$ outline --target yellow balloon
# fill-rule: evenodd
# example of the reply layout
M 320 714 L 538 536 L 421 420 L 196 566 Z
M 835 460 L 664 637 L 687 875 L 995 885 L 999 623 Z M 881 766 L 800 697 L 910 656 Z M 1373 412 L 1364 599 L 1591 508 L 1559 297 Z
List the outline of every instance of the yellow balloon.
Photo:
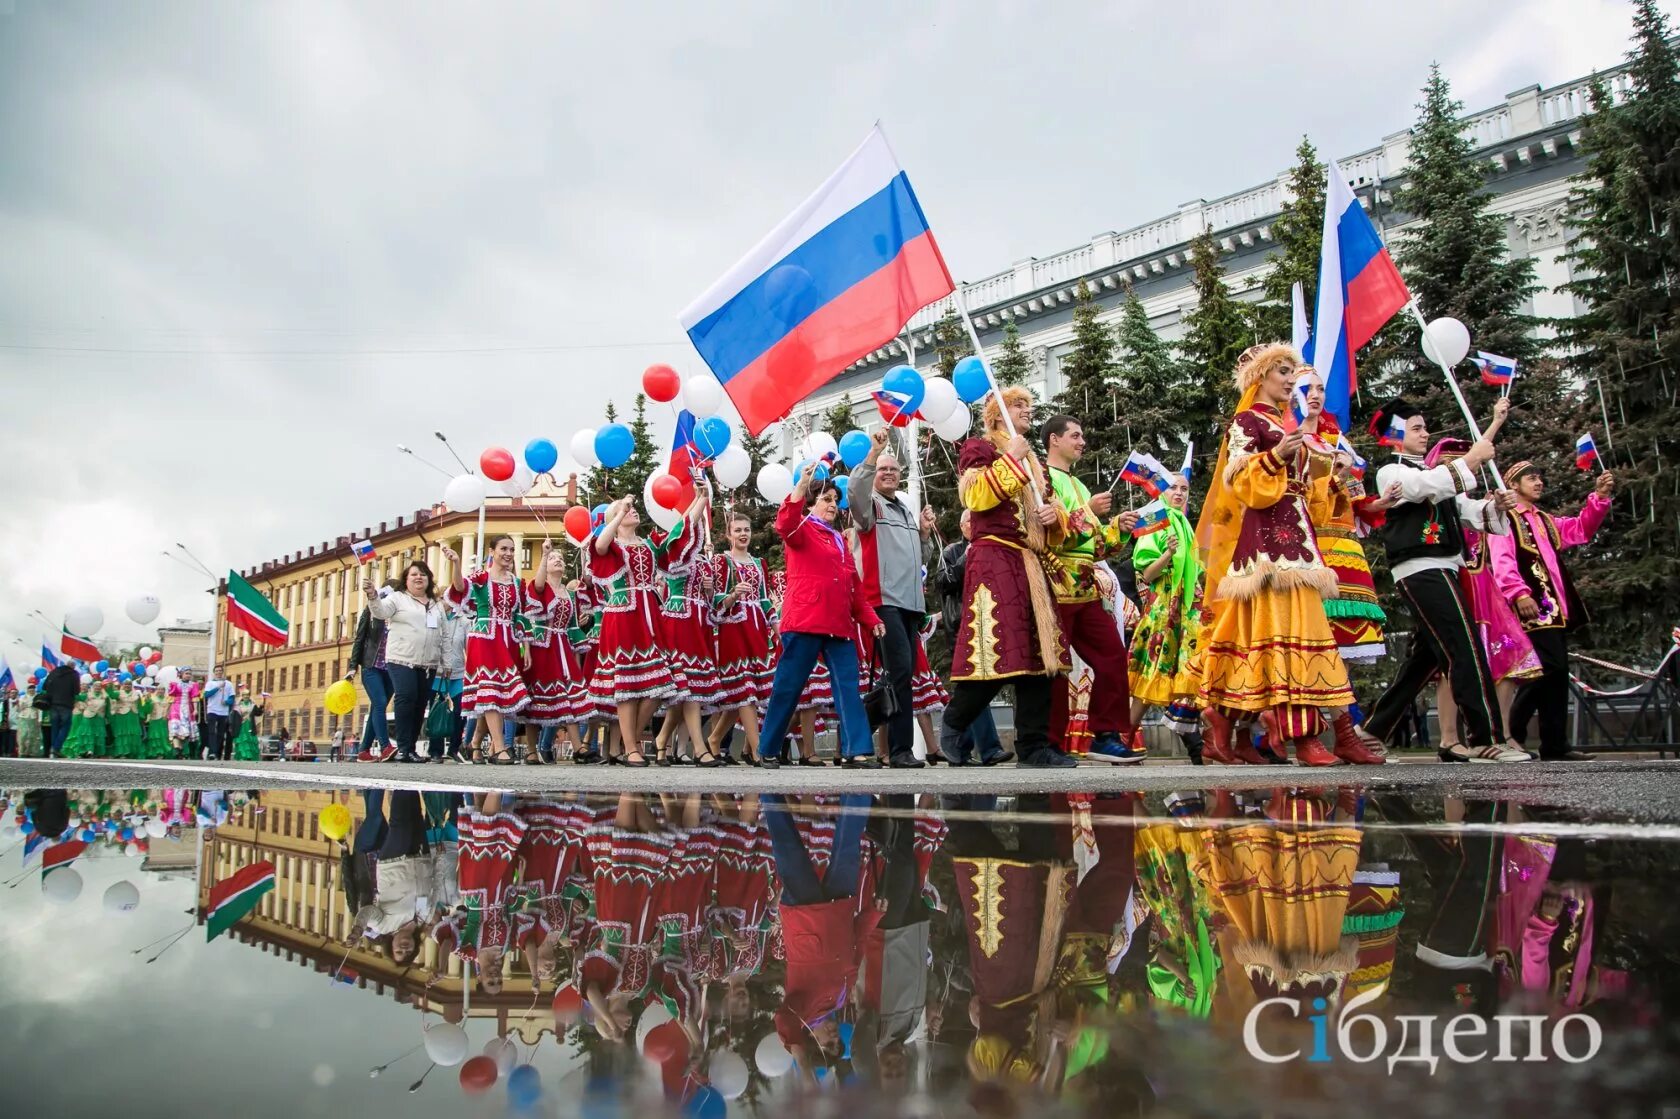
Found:
M 325 706 L 328 712 L 337 716 L 347 715 L 355 708 L 357 695 L 354 684 L 346 680 L 340 680 L 327 687 L 324 698 Z
M 319 817 L 320 831 L 330 840 L 342 840 L 348 835 L 352 821 L 348 809 L 342 804 L 334 803 L 322 810 Z

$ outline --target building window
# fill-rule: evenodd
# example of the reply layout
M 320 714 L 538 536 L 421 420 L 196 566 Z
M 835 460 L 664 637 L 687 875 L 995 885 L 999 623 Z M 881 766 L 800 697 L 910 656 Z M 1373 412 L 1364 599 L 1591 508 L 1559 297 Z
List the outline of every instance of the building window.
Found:
M 299 666 L 294 664 L 291 668 L 291 689 L 295 691 L 299 689 Z
M 335 658 L 332 663 L 332 678 L 335 679 L 339 678 L 341 674 L 341 659 Z
M 341 616 L 335 619 L 335 641 L 342 641 L 344 637 L 345 619 Z
M 308 643 L 312 645 L 315 643 L 315 621 L 309 621 L 307 628 Z
M 313 841 L 319 839 L 319 826 L 318 813 L 311 813 L 309 818 L 310 822 L 310 831 L 309 838 Z
M 318 707 L 315 712 L 314 723 L 314 734 L 318 737 L 324 734 L 325 713 L 324 708 Z
M 313 664 L 306 664 L 304 667 L 304 687 L 307 689 L 313 687 Z

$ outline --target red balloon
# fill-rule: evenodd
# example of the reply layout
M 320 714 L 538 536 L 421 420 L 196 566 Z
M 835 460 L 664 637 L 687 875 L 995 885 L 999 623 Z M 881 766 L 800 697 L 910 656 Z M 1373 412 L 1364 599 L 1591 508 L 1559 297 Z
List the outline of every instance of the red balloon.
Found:
M 581 542 L 588 538 L 590 531 L 590 510 L 582 505 L 574 505 L 567 510 L 564 519 L 564 526 L 567 533 L 574 541 Z
M 575 986 L 568 984 L 558 989 L 553 1000 L 552 1007 L 557 1023 L 563 1026 L 575 1024 L 581 1016 L 584 998 Z
M 668 1021 L 650 1030 L 643 1042 L 643 1056 L 662 1064 L 679 1061 L 686 1062 L 690 1050 L 689 1041 L 678 1021 Z
M 651 486 L 651 496 L 658 505 L 669 510 L 676 510 L 682 500 L 682 483 L 675 477 L 669 474 L 662 474 L 655 478 Z
M 495 1060 L 488 1056 L 480 1055 L 466 1060 L 460 1068 L 459 1081 L 464 1092 L 474 1095 L 486 1092 L 496 1083 L 499 1073 Z
M 666 403 L 675 400 L 680 390 L 680 377 L 676 370 L 667 364 L 656 364 L 648 367 L 644 372 L 642 380 L 643 390 L 650 399 L 657 402 Z
M 510 451 L 500 447 L 490 447 L 481 454 L 480 461 L 481 470 L 485 477 L 492 481 L 501 482 L 511 478 L 515 469 L 515 461 Z
M 163 653 L 160 651 L 154 651 L 148 661 L 148 663 L 159 663 L 163 658 Z

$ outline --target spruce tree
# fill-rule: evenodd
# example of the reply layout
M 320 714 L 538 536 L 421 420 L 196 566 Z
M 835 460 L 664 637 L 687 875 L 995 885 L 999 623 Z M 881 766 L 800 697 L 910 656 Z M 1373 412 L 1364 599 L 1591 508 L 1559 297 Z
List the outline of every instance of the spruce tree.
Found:
M 1310 322 L 1313 312 L 1322 239 L 1323 212 L 1327 179 L 1327 166 L 1318 159 L 1314 145 L 1304 135 L 1296 151 L 1297 161 L 1290 174 L 1289 197 L 1272 223 L 1273 236 L 1280 250 L 1269 257 L 1271 268 L 1263 280 L 1264 301 L 1255 310 L 1256 335 L 1261 338 L 1290 340 L 1292 330 L 1292 286 L 1299 281 L 1303 287 L 1305 308 Z
M 602 503 L 610 503 L 625 495 L 622 478 L 626 473 L 625 468 L 610 470 L 598 464 L 586 472 L 580 479 L 580 488 L 584 501 L 592 507 Z M 615 403 L 609 399 L 605 408 L 603 426 L 617 421 L 618 417 Z
M 1151 327 L 1146 309 L 1128 284 L 1120 321 L 1117 325 L 1115 358 L 1117 418 L 1112 422 L 1135 442 L 1156 455 L 1171 469 L 1179 466 L 1185 434 L 1184 423 L 1176 408 L 1176 397 L 1185 372 L 1170 348 Z M 1104 464 L 1110 480 L 1124 460 L 1118 457 L 1112 466 Z M 1210 449 L 1205 444 L 1200 449 L 1205 455 Z
M 1031 372 L 1031 359 L 1020 341 L 1020 332 L 1011 319 L 1005 323 L 1003 341 L 993 364 L 994 376 L 1001 386 L 1016 386 L 1025 384 Z
M 826 431 L 838 440 L 841 436 L 857 427 L 857 421 L 850 395 L 845 395 L 824 414 L 821 430 Z
M 1116 418 L 1118 383 L 1116 362 L 1116 339 L 1112 329 L 1098 319 L 1099 308 L 1087 284 L 1082 279 L 1077 290 L 1073 316 L 1073 347 L 1059 360 L 1063 390 L 1053 399 L 1049 411 L 1071 415 L 1080 421 L 1086 438 L 1086 454 L 1074 473 L 1094 489 L 1103 488 L 1105 480 L 1117 472 L 1127 452 L 1126 426 Z M 1030 438 L 1042 449 L 1035 433 Z
M 1253 325 L 1245 307 L 1230 294 L 1218 256 L 1218 246 L 1209 229 L 1190 242 L 1197 304 L 1185 316 L 1186 332 L 1180 346 L 1185 372 L 1172 399 L 1186 438 L 1192 439 L 1204 455 L 1216 454 L 1236 404 L 1235 369 L 1238 356 L 1255 341 Z M 1207 490 L 1207 470 L 1198 470 L 1193 477 L 1193 493 L 1197 499 Z
M 670 460 L 654 438 L 646 415 L 647 399 L 643 393 L 636 393 L 633 418 L 629 426 L 635 443 L 633 455 L 619 472 L 624 476 L 623 484 L 636 487 L 638 495 L 649 476 L 666 468 Z
M 1680 311 L 1672 286 L 1680 274 L 1680 69 L 1667 21 L 1653 0 L 1636 3 L 1627 97 L 1618 105 L 1604 83 L 1595 84 L 1591 97 L 1593 112 L 1580 120 L 1587 170 L 1574 184 L 1570 218 L 1577 235 L 1569 244 L 1574 280 L 1563 287 L 1585 308 L 1579 317 L 1559 323 L 1570 372 L 1585 386 L 1587 399 L 1579 426 L 1563 432 L 1565 438 L 1588 429 L 1619 480 L 1613 513 L 1594 545 L 1573 566 L 1594 619 L 1592 639 L 1600 648 L 1655 659 L 1666 645 L 1673 604 L 1680 600 L 1680 474 L 1673 466 L 1679 453 Z M 1562 466 L 1547 472 L 1550 483 L 1570 478 L 1565 508 L 1570 509 L 1590 479 Z

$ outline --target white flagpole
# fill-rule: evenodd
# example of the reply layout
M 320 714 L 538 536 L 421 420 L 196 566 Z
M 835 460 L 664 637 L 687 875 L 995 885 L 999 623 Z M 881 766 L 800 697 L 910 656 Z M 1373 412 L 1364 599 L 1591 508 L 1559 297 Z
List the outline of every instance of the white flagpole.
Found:
M 1471 431 L 1475 441 L 1480 441 L 1483 436 L 1482 430 L 1473 415 L 1450 367 L 1437 356 L 1431 356 L 1432 346 L 1425 345 L 1425 352 L 1439 367 Z M 1427 323 L 1421 313 L 1415 295 L 1406 305 L 1423 332 L 1423 338 L 1427 340 Z M 1494 488 L 1501 490 L 1506 489 L 1502 474 L 1495 460 L 1490 460 L 1489 464 L 1493 478 Z
M 966 285 L 959 285 L 955 297 L 956 304 L 977 358 L 980 362 L 987 377 L 991 392 L 997 396 L 1003 421 L 1008 432 L 1012 438 L 1019 434 L 1016 430 L 1012 418 L 1004 404 L 1000 388 L 996 380 L 989 362 L 985 358 L 979 337 L 966 305 Z
M 907 468 L 907 479 L 912 511 L 919 516 L 922 503 L 922 473 L 920 461 L 920 421 L 912 419 L 906 428 L 908 445 L 906 451 L 910 461 Z M 899 342 L 907 354 L 909 366 L 915 368 L 915 350 L 912 331 L 907 329 Z

